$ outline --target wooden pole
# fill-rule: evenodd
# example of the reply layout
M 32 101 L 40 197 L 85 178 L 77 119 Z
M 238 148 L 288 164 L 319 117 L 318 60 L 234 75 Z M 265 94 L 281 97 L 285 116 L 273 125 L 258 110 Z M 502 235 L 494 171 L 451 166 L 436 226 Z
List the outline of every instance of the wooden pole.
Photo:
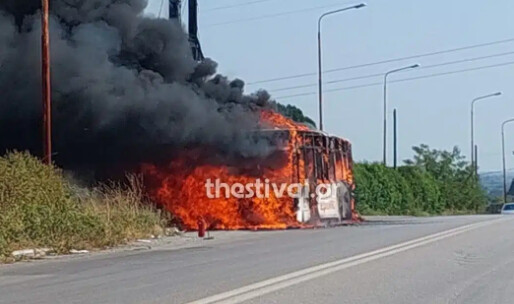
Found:
M 52 133 L 51 98 L 50 56 L 49 18 L 49 0 L 42 0 L 42 31 L 41 35 L 42 47 L 42 91 L 43 113 L 43 150 L 44 162 L 48 164 L 52 164 Z

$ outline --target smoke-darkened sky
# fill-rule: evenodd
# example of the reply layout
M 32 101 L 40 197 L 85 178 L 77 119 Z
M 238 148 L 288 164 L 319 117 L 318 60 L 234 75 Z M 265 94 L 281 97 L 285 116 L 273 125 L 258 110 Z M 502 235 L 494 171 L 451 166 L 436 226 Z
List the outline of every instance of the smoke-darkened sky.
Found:
M 260 1 L 222 0 L 216 1 L 200 0 L 200 36 L 205 53 L 217 59 L 224 74 L 243 78 L 249 83 L 260 80 L 309 73 L 315 74 L 307 77 L 246 86 L 250 91 L 262 87 L 268 89 L 280 102 L 296 104 L 317 121 L 316 71 L 317 67 L 316 28 L 317 18 L 322 12 L 360 2 L 344 0 L 276 0 Z M 324 68 L 331 69 L 514 38 L 513 1 L 443 0 L 422 1 L 404 0 L 367 0 L 368 8 L 330 16 L 323 22 Z M 500 90 L 505 93 L 502 98 L 478 104 L 476 114 L 476 140 L 480 147 L 479 161 L 482 171 L 498 170 L 501 166 L 500 125 L 503 120 L 514 117 L 513 64 L 505 66 L 403 82 L 391 83 L 389 92 L 390 118 L 394 107 L 399 109 L 399 146 L 401 159 L 411 157 L 411 146 L 426 143 L 437 148 L 451 149 L 455 145 L 459 145 L 465 154 L 469 155 L 470 120 L 469 107 L 472 98 Z M 384 73 L 389 70 L 416 63 L 426 66 L 510 52 L 514 46 L 513 42 L 456 52 L 325 74 L 326 84 L 326 90 L 337 90 L 325 94 L 325 125 L 328 132 L 351 139 L 356 160 L 381 160 L 382 150 L 382 89 L 380 84 L 362 88 L 339 90 L 345 88 L 382 82 L 382 77 L 378 76 L 352 81 L 336 82 L 343 79 Z M 463 63 L 423 69 L 394 75 L 389 79 L 396 80 L 513 62 L 513 54 Z M 158 14 L 160 0 L 150 0 L 151 12 Z M 514 140 L 507 140 L 508 151 L 514 151 Z M 279 97 L 304 93 L 310 94 L 285 99 Z M 303 88 L 279 90 L 300 85 L 311 85 Z M 511 155 L 507 160 L 514 168 L 514 159 Z M 514 125 L 507 132 L 514 135 Z
M 187 35 L 177 21 L 147 18 L 142 13 L 146 5 L 146 0 L 97 0 L 75 1 L 51 0 L 51 53 L 54 136 L 54 152 L 58 155 L 87 155 L 90 149 L 110 150 L 110 153 L 122 156 L 132 152 L 125 147 L 135 147 L 150 150 L 159 145 L 182 147 L 193 145 L 211 145 L 243 155 L 260 154 L 260 147 L 249 144 L 248 133 L 258 127 L 258 108 L 268 106 L 268 96 L 265 91 L 243 96 L 244 82 L 238 79 L 230 80 L 221 75 L 215 75 L 217 64 L 209 58 L 199 65 L 192 57 Z M 40 35 L 39 0 L 20 1 L 12 0 L 0 0 L 0 148 L 40 150 L 41 126 Z

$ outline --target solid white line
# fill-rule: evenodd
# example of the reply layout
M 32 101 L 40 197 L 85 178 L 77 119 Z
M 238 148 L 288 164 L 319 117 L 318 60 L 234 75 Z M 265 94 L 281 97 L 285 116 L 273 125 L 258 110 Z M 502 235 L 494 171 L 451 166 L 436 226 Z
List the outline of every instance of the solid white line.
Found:
M 300 283 L 320 277 L 358 265 L 396 254 L 454 236 L 482 227 L 495 223 L 502 219 L 497 219 L 463 226 L 423 237 L 402 243 L 377 250 L 332 262 L 323 264 L 316 266 L 307 268 L 284 275 L 252 284 L 226 292 L 188 303 L 189 304 L 210 304 L 214 303 L 223 304 L 232 304 L 239 303 Z

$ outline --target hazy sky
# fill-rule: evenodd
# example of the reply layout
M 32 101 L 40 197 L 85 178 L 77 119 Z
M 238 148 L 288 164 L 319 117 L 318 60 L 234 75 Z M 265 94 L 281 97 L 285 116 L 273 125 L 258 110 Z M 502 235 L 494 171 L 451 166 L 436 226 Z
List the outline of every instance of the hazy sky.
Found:
M 481 171 L 501 170 L 501 122 L 514 116 L 514 0 L 481 1 L 473 0 L 367 0 L 368 7 L 327 17 L 323 22 L 324 69 L 331 69 L 511 39 L 513 41 L 448 53 L 324 74 L 326 82 L 384 73 L 389 70 L 417 63 L 427 67 L 390 76 L 389 95 L 389 119 L 394 108 L 398 108 L 399 122 L 399 159 L 403 160 L 412 156 L 411 147 L 423 143 L 435 148 L 450 149 L 457 144 L 468 157 L 470 152 L 470 103 L 473 98 L 498 91 L 503 91 L 503 97 L 482 101 L 476 105 L 476 142 L 479 146 L 479 159 Z M 200 38 L 205 55 L 219 62 L 219 71 L 230 77 L 237 77 L 246 80 L 248 93 L 264 87 L 280 102 L 298 106 L 308 115 L 318 122 L 316 76 L 255 84 L 251 82 L 289 76 L 317 72 L 316 23 L 320 13 L 360 2 L 343 0 L 199 0 L 200 12 Z M 325 89 L 335 91 L 325 93 L 324 122 L 326 132 L 349 139 L 353 143 L 355 160 L 379 161 L 382 156 L 382 85 L 377 85 L 360 88 L 348 88 L 363 85 L 380 83 L 384 77 L 377 76 L 363 79 L 326 84 Z M 454 74 L 394 83 L 396 80 L 503 64 L 507 65 Z M 514 122 L 507 130 L 508 165 L 514 168 Z M 158 15 L 162 4 L 162 18 L 167 16 L 167 0 L 149 0 L 148 14 Z M 429 66 L 471 59 L 473 60 L 435 67 Z M 303 85 L 307 87 L 287 90 L 282 89 Z M 291 95 L 304 94 L 304 96 L 284 98 Z M 389 131 L 393 127 L 390 118 Z M 392 147 L 391 133 L 389 139 Z

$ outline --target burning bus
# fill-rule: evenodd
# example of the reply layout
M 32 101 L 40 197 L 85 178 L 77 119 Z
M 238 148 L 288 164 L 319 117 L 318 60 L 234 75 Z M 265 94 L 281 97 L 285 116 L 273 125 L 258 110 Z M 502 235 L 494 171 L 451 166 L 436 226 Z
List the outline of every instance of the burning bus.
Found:
M 185 229 L 194 230 L 198 228 L 199 222 L 203 222 L 211 229 L 281 229 L 319 225 L 335 224 L 354 219 L 353 181 L 351 145 L 348 141 L 332 136 L 296 123 L 273 111 L 262 111 L 261 119 L 268 127 L 254 132 L 253 138 L 264 139 L 275 149 L 265 157 L 251 158 L 232 157 L 230 161 L 223 157 L 213 156 L 211 152 L 205 153 L 206 149 L 193 149 L 177 157 L 167 166 L 145 165 L 142 170 L 148 182 L 150 194 L 155 201 L 176 216 L 180 225 Z M 272 184 L 275 191 L 277 185 L 302 185 L 297 196 L 283 195 L 271 190 L 263 196 L 253 195 L 236 196 L 225 194 L 214 196 L 206 191 L 206 183 L 214 180 L 221 181 L 227 187 L 238 185 L 254 185 L 256 180 L 260 180 L 267 185 Z M 327 185 L 330 193 L 321 194 L 317 192 L 318 185 Z
M 119 6 L 116 0 L 94 8 L 86 4 L 74 5 L 61 1 L 51 11 L 55 35 L 52 42 L 56 51 L 52 53 L 52 154 L 54 162 L 86 185 L 107 180 L 119 180 L 128 172 L 142 172 L 150 195 L 157 204 L 169 210 L 184 228 L 196 230 L 199 219 L 215 229 L 276 229 L 349 219 L 353 210 L 351 191 L 353 186 L 351 150 L 348 142 L 311 129 L 286 118 L 274 111 L 271 96 L 263 90 L 245 95 L 245 82 L 239 79 L 231 80 L 217 73 L 217 62 L 203 56 L 197 34 L 197 1 L 190 1 L 189 36 L 184 33 L 180 20 L 171 21 L 145 17 L 143 1 L 125 1 Z M 37 60 L 25 61 L 18 54 L 30 54 L 38 38 L 34 17 L 38 11 L 38 5 L 18 5 L 19 1 L 0 2 L 0 22 L 8 35 L 0 35 L 0 45 L 6 47 L 0 63 L 6 77 L 0 78 L 3 96 L 0 102 L 0 153 L 12 150 L 28 150 L 39 157 L 48 141 L 41 143 L 41 111 L 39 101 L 39 77 Z M 275 184 L 302 184 L 301 196 L 297 198 L 272 193 L 265 197 L 208 197 L 205 187 L 207 179 L 218 179 L 230 185 L 251 183 L 259 178 Z M 336 189 L 331 195 L 317 196 L 314 190 L 321 184 L 333 185 Z M 170 5 L 170 18 L 179 20 L 180 0 Z M 245 138 L 251 134 L 257 141 L 237 143 L 233 139 Z M 263 153 L 246 153 L 253 147 Z

